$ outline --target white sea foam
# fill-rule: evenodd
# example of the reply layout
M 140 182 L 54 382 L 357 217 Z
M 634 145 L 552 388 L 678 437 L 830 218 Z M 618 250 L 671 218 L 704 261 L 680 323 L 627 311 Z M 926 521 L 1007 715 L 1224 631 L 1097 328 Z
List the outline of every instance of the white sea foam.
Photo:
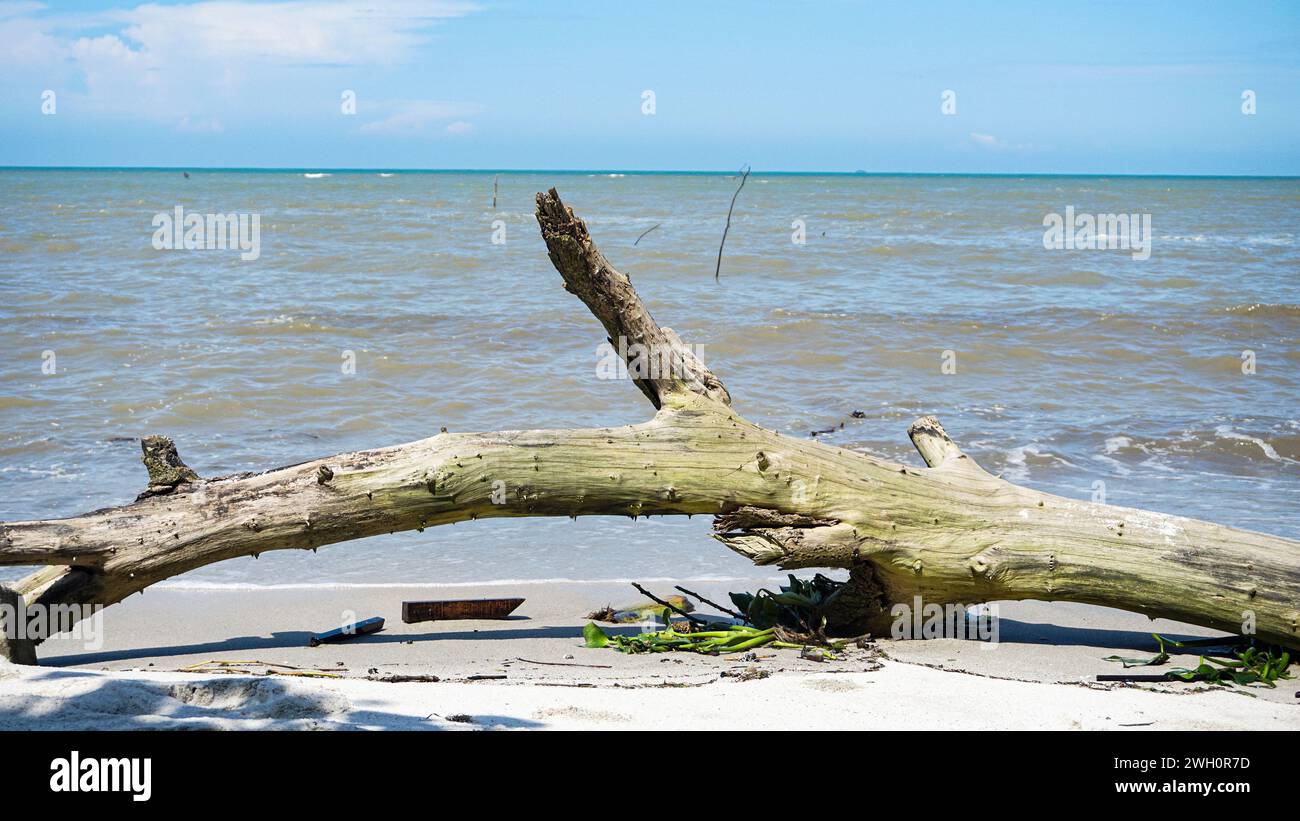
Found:
M 1096 461 L 1101 462 L 1110 466 L 1117 476 L 1128 476 L 1133 472 L 1126 466 L 1118 460 L 1106 455 L 1097 455 L 1093 457 Z
M 1105 454 L 1113 454 L 1122 449 L 1128 448 L 1132 446 L 1132 439 L 1126 436 L 1117 436 L 1106 439 L 1105 444 Z
M 1031 443 L 1007 450 L 1005 459 L 1007 467 L 1004 472 L 1004 477 L 1010 481 L 1022 481 L 1028 477 L 1029 473 L 1028 461 L 1029 457 L 1035 457 L 1040 459 L 1053 460 L 1071 468 L 1079 467 L 1062 456 L 1043 450 L 1038 444 Z
M 1230 425 L 1221 425 L 1215 428 L 1215 435 L 1221 439 L 1247 441 L 1253 443 L 1259 447 L 1266 457 L 1273 461 L 1296 462 L 1296 460 L 1281 456 L 1274 447 L 1262 439 L 1233 430 Z
M 0 473 L 16 472 L 28 475 L 59 480 L 76 480 L 85 477 L 84 472 L 69 472 L 59 465 L 53 465 L 48 469 L 44 469 L 28 467 L 20 467 L 8 466 L 0 467 Z

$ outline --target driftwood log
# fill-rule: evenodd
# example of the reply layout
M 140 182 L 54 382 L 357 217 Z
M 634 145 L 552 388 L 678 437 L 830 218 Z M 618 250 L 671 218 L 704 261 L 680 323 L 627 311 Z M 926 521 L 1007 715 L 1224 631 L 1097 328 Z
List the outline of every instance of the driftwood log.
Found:
M 1060 600 L 1103 605 L 1237 633 L 1252 621 L 1260 640 L 1300 648 L 1300 542 L 1161 513 L 1085 502 L 1024 488 L 990 475 L 964 454 L 932 416 L 915 421 L 908 432 L 928 468 L 905 467 L 821 442 L 783 436 L 748 421 L 732 408 L 728 390 L 672 330 L 656 323 L 626 277 L 613 268 L 553 189 L 537 196 L 537 217 L 550 257 L 568 290 L 584 302 L 626 356 L 631 378 L 657 410 L 647 422 L 626 427 L 441 434 L 405 445 L 342 454 L 265 472 L 207 479 L 194 475 L 163 436 L 143 440 L 149 488 L 133 503 L 62 520 L 0 522 L 0 564 L 48 565 L 14 586 L 29 605 L 112 604 L 161 580 L 214 562 L 280 549 L 310 549 L 364 537 L 487 517 L 702 514 L 715 516 L 715 539 L 761 565 L 849 569 L 851 580 L 830 626 L 845 632 L 887 631 L 893 603 L 976 603 L 997 600 Z M 646 370 L 645 352 L 672 367 Z

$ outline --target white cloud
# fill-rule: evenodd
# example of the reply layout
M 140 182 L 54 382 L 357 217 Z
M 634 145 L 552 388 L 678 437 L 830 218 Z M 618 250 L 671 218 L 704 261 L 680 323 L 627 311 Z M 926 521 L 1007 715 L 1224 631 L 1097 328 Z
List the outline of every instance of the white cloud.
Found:
M 25 0 L 6 0 L 0 3 L 0 19 L 4 19 L 31 14 L 42 10 L 47 7 L 42 3 L 36 2 L 29 2 Z
M 0 3 L 0 53 L 0 65 L 7 68 L 42 65 L 54 61 L 66 48 L 66 44 L 47 33 L 47 25 L 31 16 L 41 11 L 43 6 L 37 3 L 15 2 Z
M 292 0 L 265 3 L 246 0 L 218 0 L 170 5 L 152 3 L 93 12 L 63 13 L 34 2 L 0 2 L 0 73 L 22 72 L 41 88 L 60 88 L 62 98 L 73 101 L 68 110 L 142 117 L 165 123 L 210 121 L 220 112 L 233 116 L 274 104 L 258 90 L 272 83 L 296 102 L 293 89 L 311 82 L 312 75 L 303 69 L 389 68 L 420 56 L 438 22 L 471 13 L 476 7 L 461 0 L 369 0 L 363 4 L 333 0 Z
M 289 2 L 256 3 L 245 0 L 213 0 L 178 6 L 142 5 L 133 9 L 108 12 L 105 17 L 122 25 L 124 34 L 140 51 L 161 56 L 179 55 L 192 60 L 249 60 L 287 64 L 391 65 L 407 58 L 425 40 L 429 28 L 439 20 L 462 16 L 474 10 L 472 4 L 450 0 L 419 2 L 412 0 L 376 0 L 363 4 L 317 0 Z
M 466 121 L 458 121 L 448 124 L 444 129 L 445 133 L 455 136 L 467 136 L 473 132 L 473 124 Z
M 385 134 L 408 135 L 424 133 L 441 123 L 456 120 L 445 126 L 444 131 L 450 134 L 465 134 L 472 128 L 471 124 L 459 119 L 477 113 L 479 106 L 450 102 L 408 100 L 404 101 L 382 101 L 369 105 L 362 104 L 362 110 L 373 109 L 382 114 L 381 118 L 363 124 L 358 130 L 365 134 Z
M 1030 144 L 1009 143 L 1002 139 L 993 135 L 982 133 L 972 132 L 968 135 L 972 141 L 979 146 L 986 149 L 998 151 L 1033 150 L 1034 146 Z

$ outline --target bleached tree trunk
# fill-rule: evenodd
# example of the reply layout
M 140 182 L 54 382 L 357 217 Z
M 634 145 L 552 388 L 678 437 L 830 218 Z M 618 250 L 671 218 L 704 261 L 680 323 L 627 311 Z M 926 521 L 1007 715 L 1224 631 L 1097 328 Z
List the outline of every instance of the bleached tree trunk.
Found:
M 551 257 L 567 288 L 602 322 L 611 340 L 675 364 L 667 373 L 636 372 L 636 384 L 657 410 L 650 420 L 630 427 L 441 434 L 409 444 L 332 456 L 262 473 L 202 480 L 185 467 L 167 439 L 149 436 L 144 443 L 149 489 L 134 503 L 66 519 L 0 523 L 0 564 L 48 564 L 15 586 L 29 604 L 112 604 L 161 580 L 218 561 L 280 549 L 311 549 L 364 537 L 484 517 L 714 514 L 716 539 L 762 566 L 849 568 L 851 582 L 831 625 L 845 631 L 886 630 L 891 606 L 919 595 L 927 603 L 1030 599 L 1086 602 L 1237 632 L 1252 618 L 1259 638 L 1300 648 L 1300 543 L 1176 516 L 1078 501 L 1024 488 L 991 476 L 964 455 L 933 417 L 920 418 L 908 431 L 928 468 L 905 467 L 813 440 L 790 438 L 762 428 L 738 415 L 722 382 L 669 329 L 656 324 L 625 276 L 611 266 L 554 190 L 537 196 L 537 217 Z

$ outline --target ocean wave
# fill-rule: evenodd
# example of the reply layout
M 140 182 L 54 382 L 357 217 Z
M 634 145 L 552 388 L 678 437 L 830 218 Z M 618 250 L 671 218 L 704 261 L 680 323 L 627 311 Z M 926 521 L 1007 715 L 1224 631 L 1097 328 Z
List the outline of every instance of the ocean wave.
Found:
M 1107 438 L 1104 444 L 1106 454 L 1114 454 L 1133 445 L 1133 440 L 1127 436 L 1115 436 Z
M 1209 470 L 1216 462 L 1221 466 L 1239 461 L 1244 457 L 1257 463 L 1259 454 L 1274 462 L 1300 463 L 1300 426 L 1291 421 L 1275 423 L 1269 430 L 1242 431 L 1231 422 L 1209 421 L 1205 427 L 1192 426 L 1176 433 L 1145 437 L 1130 433 L 1114 435 L 1105 439 L 1100 454 L 1093 457 L 1107 462 L 1125 460 L 1131 464 L 1135 461 L 1149 467 L 1163 464 L 1163 457 L 1191 458 L 1197 461 L 1199 470 Z
M 1300 460 L 1293 459 L 1280 455 L 1274 446 L 1260 438 L 1234 430 L 1230 425 L 1221 425 L 1215 428 L 1214 435 L 1220 439 L 1249 442 L 1259 447 L 1266 457 L 1275 461 L 1282 461 L 1300 464 Z
M 0 468 L 0 473 L 17 473 L 49 479 L 62 480 L 79 480 L 85 476 L 85 472 L 69 472 L 59 465 L 53 465 L 47 469 L 27 467 L 4 466 Z
M 1252 303 L 1232 306 L 1222 309 L 1227 313 L 1251 314 L 1259 316 L 1285 318 L 1300 318 L 1300 305 L 1280 303 Z
M 1006 450 L 1004 454 L 1005 467 L 1002 475 L 1010 481 L 1023 481 L 1029 477 L 1031 463 L 1046 465 L 1054 463 L 1077 469 L 1080 467 L 1059 455 L 1045 450 L 1035 442 Z
M 1159 243 L 1174 243 L 1230 245 L 1289 247 L 1296 245 L 1296 236 L 1291 234 L 1271 235 L 1253 235 L 1243 236 L 1236 234 L 1225 234 L 1208 236 L 1204 234 L 1166 234 L 1153 237 Z
M 1102 463 L 1108 465 L 1116 476 L 1124 477 L 1132 475 L 1132 470 L 1117 459 L 1106 455 L 1094 455 L 1094 460 Z

